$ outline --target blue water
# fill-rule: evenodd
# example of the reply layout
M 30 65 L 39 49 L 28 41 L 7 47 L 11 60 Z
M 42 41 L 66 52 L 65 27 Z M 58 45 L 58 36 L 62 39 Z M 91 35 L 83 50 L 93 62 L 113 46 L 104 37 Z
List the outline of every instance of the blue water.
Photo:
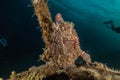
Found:
M 54 17 L 57 13 L 61 13 L 63 17 L 66 21 L 70 21 L 74 22 L 75 26 L 74 26 L 77 32 L 80 39 L 80 45 L 82 49 L 90 54 L 92 58 L 92 61 L 97 61 L 102 62 L 108 65 L 108 66 L 120 69 L 120 33 L 117 33 L 106 27 L 103 23 L 104 22 L 109 20 L 113 20 L 115 26 L 118 27 L 120 26 L 120 1 L 118 0 L 49 0 L 49 6 L 52 16 L 52 17 L 54 21 Z M 1 47 L 0 45 L 0 65 L 1 63 L 0 70 L 0 77 L 5 77 L 9 75 L 12 70 L 14 70 L 18 72 L 21 72 L 25 70 L 34 65 L 37 65 L 35 66 L 42 64 L 39 62 L 37 62 L 39 58 L 39 54 L 43 53 L 42 49 L 44 46 L 41 35 L 41 31 L 40 31 L 36 28 L 39 27 L 36 16 L 32 17 L 33 13 L 34 15 L 33 8 L 34 7 L 29 7 L 26 5 L 31 5 L 31 0 L 13 0 L 11 1 L 1 1 L 0 10 L 1 8 L 0 19 L 0 32 L 5 38 L 7 42 L 7 46 L 5 47 Z

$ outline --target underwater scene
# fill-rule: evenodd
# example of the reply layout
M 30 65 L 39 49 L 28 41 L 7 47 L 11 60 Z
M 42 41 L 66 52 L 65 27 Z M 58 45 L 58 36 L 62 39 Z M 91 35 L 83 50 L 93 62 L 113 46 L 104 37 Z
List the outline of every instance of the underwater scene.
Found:
M 14 0 L 10 1 L 2 0 L 0 6 L 1 10 L 0 21 L 0 80 L 5 80 L 2 78 L 11 78 L 9 80 L 70 80 L 69 78 L 72 80 L 120 80 L 120 72 L 117 70 L 120 70 L 120 5 L 120 0 Z M 84 71 L 82 73 L 89 68 L 92 70 L 97 71 L 102 70 L 97 66 L 95 65 L 100 65 L 105 66 L 103 69 L 107 67 L 106 64 L 109 68 L 105 70 L 111 72 L 112 76 L 116 75 L 119 77 L 111 77 L 103 79 L 102 78 L 96 79 L 96 75 L 89 79 L 85 79 L 80 77 L 75 78 L 72 76 L 70 77 L 67 75 L 74 73 L 74 70 L 78 70 Z M 36 79 L 30 78 L 26 78 L 22 79 L 21 76 L 23 74 L 28 74 L 26 73 L 22 73 L 30 68 L 31 73 L 37 68 L 36 72 L 37 71 L 46 69 L 47 66 L 49 73 L 44 71 L 40 73 L 40 79 Z M 45 73 L 43 77 L 46 75 L 50 75 L 60 70 L 67 74 L 55 75 L 58 79 L 53 79 L 53 76 L 42 79 L 41 76 L 44 72 Z M 78 63 L 74 64 L 77 57 L 81 57 L 79 58 Z M 51 72 L 50 69 L 55 69 L 56 71 Z M 65 78 L 60 79 L 58 76 L 65 77 Z M 43 67 L 38 67 L 44 63 Z M 70 37 L 70 41 L 66 39 Z M 35 66 L 35 68 L 31 68 L 29 67 Z M 118 71 L 112 71 L 111 69 L 116 70 Z M 65 54 L 69 52 L 71 54 Z M 79 76 L 84 76 L 82 75 L 76 75 Z M 21 74 L 16 74 L 20 72 Z

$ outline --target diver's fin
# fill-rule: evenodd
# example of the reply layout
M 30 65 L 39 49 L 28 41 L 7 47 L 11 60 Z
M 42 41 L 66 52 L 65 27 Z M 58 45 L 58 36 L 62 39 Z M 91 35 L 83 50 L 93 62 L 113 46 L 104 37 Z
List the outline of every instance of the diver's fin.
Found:
M 113 21 L 111 20 L 109 21 L 107 21 L 102 24 L 113 24 Z
M 112 20 L 102 23 L 106 25 L 105 26 L 111 29 L 113 29 L 111 30 L 117 32 L 115 33 L 120 33 L 120 27 L 115 27 Z

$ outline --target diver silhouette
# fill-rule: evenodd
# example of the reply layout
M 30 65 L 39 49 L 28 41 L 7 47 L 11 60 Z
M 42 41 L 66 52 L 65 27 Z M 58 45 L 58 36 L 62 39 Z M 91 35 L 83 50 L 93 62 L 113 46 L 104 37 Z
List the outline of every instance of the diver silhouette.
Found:
M 102 23 L 106 25 L 106 27 L 107 27 L 111 29 L 117 33 L 120 33 L 120 27 L 115 27 L 112 20 Z

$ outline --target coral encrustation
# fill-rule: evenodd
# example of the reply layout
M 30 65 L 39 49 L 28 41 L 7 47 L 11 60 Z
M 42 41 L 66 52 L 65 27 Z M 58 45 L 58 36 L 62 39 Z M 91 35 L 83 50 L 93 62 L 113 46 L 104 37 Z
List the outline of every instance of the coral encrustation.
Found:
M 50 27 L 52 30 L 51 35 L 49 36 L 51 36 L 49 44 L 50 44 L 48 48 L 45 51 L 44 49 L 44 53 L 42 57 L 41 55 L 42 59 L 43 60 L 47 62 L 45 63 L 52 64 L 53 64 L 61 68 L 67 69 L 66 68 L 76 67 L 75 62 L 75 60 L 79 57 L 83 58 L 83 60 L 85 60 L 87 64 L 90 64 L 91 63 L 91 59 L 89 55 L 80 49 L 79 43 L 79 39 L 75 30 L 74 29 L 74 24 L 72 22 L 68 22 L 64 21 L 60 13 L 58 13 L 55 17 L 55 23 L 54 21 Z

